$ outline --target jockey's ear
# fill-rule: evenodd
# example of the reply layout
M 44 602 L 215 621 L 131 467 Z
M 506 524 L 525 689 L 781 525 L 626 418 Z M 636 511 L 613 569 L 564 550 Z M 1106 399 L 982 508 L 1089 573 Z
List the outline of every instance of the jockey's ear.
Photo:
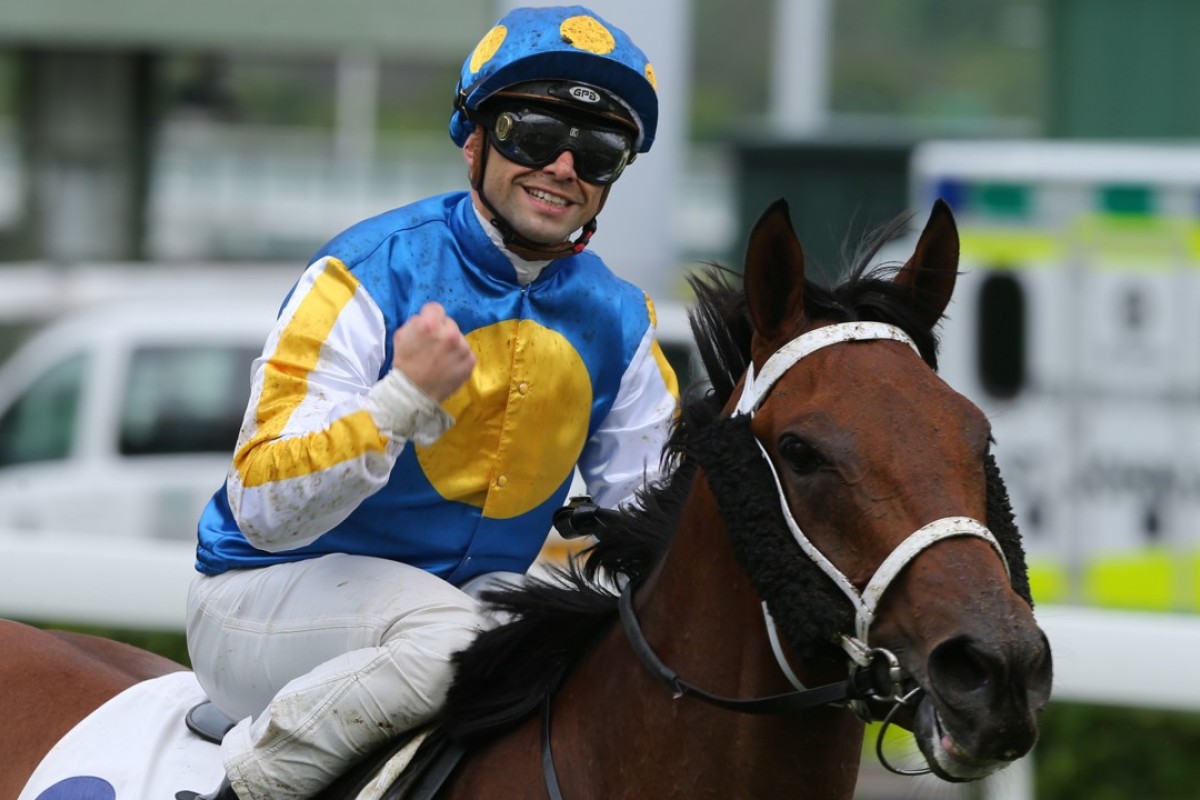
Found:
M 468 176 L 471 187 L 478 186 L 482 176 L 478 174 L 482 166 L 481 150 L 483 141 L 482 127 L 477 125 L 469 135 L 462 149 L 464 159 L 468 167 Z
M 934 204 L 930 217 L 920 236 L 913 254 L 897 274 L 896 280 L 900 285 L 908 287 L 915 303 L 920 310 L 923 324 L 930 330 L 940 321 L 950 301 L 956 282 L 959 258 L 959 237 L 951 209 L 943 200 L 939 199 Z
M 798 310 L 803 308 L 805 261 L 804 253 L 792 225 L 786 200 L 781 199 L 774 202 L 759 219 L 750 233 L 745 260 L 743 282 L 750 315 L 756 332 L 766 341 L 773 341 L 790 332 L 799 318 Z

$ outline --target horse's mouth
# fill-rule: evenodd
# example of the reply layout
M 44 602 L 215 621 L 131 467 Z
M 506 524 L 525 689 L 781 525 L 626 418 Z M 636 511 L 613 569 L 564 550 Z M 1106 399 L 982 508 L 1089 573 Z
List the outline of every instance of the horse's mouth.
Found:
M 947 730 L 933 704 L 929 699 L 925 698 L 919 705 L 914 733 L 918 745 L 933 773 L 944 780 L 952 782 L 965 782 L 979 780 L 1008 765 L 1010 761 L 988 758 L 976 758 L 966 751 Z

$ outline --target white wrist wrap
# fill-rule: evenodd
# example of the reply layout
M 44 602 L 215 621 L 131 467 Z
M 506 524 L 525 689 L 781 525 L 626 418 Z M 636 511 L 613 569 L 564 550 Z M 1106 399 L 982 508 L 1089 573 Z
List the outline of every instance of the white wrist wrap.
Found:
M 454 418 L 398 369 L 393 369 L 369 390 L 366 397 L 366 409 L 381 431 L 390 438 L 409 440 L 421 446 L 428 446 L 437 440 L 454 422 Z

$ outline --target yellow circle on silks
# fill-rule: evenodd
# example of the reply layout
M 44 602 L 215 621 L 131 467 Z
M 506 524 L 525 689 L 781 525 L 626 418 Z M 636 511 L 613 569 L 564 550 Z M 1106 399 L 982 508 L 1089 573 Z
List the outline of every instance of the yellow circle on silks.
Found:
M 607 54 L 613 51 L 616 45 L 614 37 L 600 22 L 593 17 L 585 15 L 579 15 L 565 19 L 560 26 L 560 33 L 564 41 L 579 49 L 601 55 Z
M 507 28 L 503 25 L 497 25 L 490 30 L 480 41 L 473 52 L 470 61 L 470 69 L 472 73 L 477 73 L 483 65 L 493 57 L 503 43 L 507 35 Z
M 507 519 L 524 514 L 547 500 L 572 473 L 587 437 L 593 395 L 588 369 L 575 348 L 560 334 L 530 320 L 505 320 L 465 334 L 478 361 L 468 381 L 441 404 L 455 419 L 455 424 L 431 446 L 415 448 L 417 459 L 428 480 L 443 498 L 482 508 L 484 518 Z
M 656 76 L 653 66 L 649 63 L 645 64 L 644 72 L 645 76 L 655 91 L 657 91 L 658 87 Z

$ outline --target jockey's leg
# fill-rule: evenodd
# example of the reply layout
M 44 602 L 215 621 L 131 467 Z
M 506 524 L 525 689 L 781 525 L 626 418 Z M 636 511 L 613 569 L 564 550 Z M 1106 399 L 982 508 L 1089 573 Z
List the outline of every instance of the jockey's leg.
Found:
M 478 600 L 484 592 L 505 590 L 521 586 L 526 578 L 525 574 L 508 571 L 494 571 L 477 575 L 460 586 L 461 590 Z
M 505 571 L 494 571 L 481 574 L 469 580 L 460 586 L 463 591 L 473 598 L 481 601 L 480 608 L 484 628 L 498 627 L 512 621 L 512 615 L 507 612 L 499 610 L 482 600 L 483 593 L 491 591 L 502 591 L 521 586 L 526 576 L 520 573 Z
M 337 554 L 299 562 L 196 579 L 189 601 L 188 646 L 199 681 L 220 709 L 240 721 L 226 736 L 221 749 L 227 773 L 241 800 L 310 798 L 359 760 L 401 732 L 427 721 L 440 707 L 452 677 L 451 655 L 469 644 L 479 630 L 491 624 L 479 615 L 476 601 L 444 581 L 418 569 L 389 560 Z

